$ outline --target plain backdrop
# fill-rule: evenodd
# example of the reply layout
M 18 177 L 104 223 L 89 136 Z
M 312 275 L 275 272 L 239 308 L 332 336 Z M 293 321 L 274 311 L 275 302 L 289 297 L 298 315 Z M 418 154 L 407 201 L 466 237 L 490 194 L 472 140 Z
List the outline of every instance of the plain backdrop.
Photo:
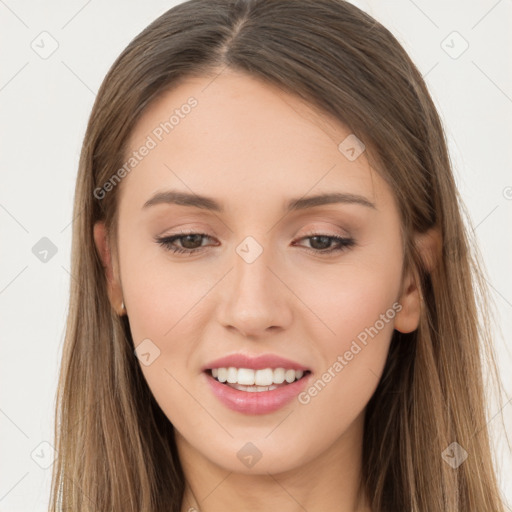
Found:
M 53 413 L 59 362 L 64 335 L 70 277 L 71 213 L 80 146 L 95 95 L 109 67 L 130 40 L 154 19 L 180 1 L 56 1 L 0 0 L 0 118 L 1 122 L 0 191 L 0 314 L 1 327 L 0 461 L 0 511 L 45 511 L 48 503 L 52 461 Z M 502 411 L 509 431 L 512 421 L 511 342 L 512 320 L 511 224 L 512 218 L 512 73 L 511 0 L 483 0 L 478 2 L 417 0 L 363 1 L 353 2 L 376 18 L 396 35 L 424 76 L 446 127 L 456 178 L 478 238 L 498 316 L 494 324 L 496 349 L 506 393 L 501 402 L 491 404 L 489 418 L 503 493 L 512 504 L 512 462 L 499 419 Z

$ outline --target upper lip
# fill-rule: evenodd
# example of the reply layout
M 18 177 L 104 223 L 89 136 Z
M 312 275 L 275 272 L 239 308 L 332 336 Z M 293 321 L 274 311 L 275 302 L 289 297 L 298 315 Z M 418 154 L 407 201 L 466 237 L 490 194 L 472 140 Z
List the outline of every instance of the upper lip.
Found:
M 208 363 L 202 367 L 202 371 L 209 370 L 215 368 L 226 368 L 231 367 L 253 369 L 255 370 L 269 368 L 280 368 L 307 371 L 310 369 L 294 361 L 272 354 L 263 354 L 255 356 L 251 356 L 246 354 L 236 353 L 215 360 Z

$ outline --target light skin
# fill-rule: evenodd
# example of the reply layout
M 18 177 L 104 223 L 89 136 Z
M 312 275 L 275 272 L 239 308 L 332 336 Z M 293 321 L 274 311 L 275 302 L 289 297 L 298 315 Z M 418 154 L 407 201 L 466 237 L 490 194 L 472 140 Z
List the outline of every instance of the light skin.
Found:
M 129 151 L 136 150 L 162 121 L 194 95 L 199 104 L 123 179 L 120 188 L 117 254 L 110 250 L 103 222 L 95 224 L 95 240 L 109 279 L 109 296 L 117 311 L 124 300 L 135 346 L 149 338 L 161 353 L 149 366 L 140 365 L 153 395 L 174 426 L 180 458 L 188 482 L 182 512 L 193 506 L 203 512 L 233 510 L 330 512 L 371 511 L 364 497 L 358 497 L 364 412 L 382 374 L 393 330 L 409 333 L 418 327 L 421 300 L 412 275 L 402 275 L 403 258 L 399 215 L 392 191 L 367 161 L 365 153 L 352 162 L 337 147 L 351 132 L 343 125 L 294 96 L 242 74 L 227 70 L 216 78 L 190 78 L 152 103 L 133 129 Z M 306 365 L 318 379 L 341 356 L 364 329 L 371 326 L 397 302 L 402 308 L 307 405 L 295 399 L 281 409 L 268 414 L 248 415 L 226 408 L 207 387 L 201 367 L 212 360 L 236 352 L 253 355 L 272 353 Z M 173 203 L 143 206 L 155 193 L 171 189 L 213 198 L 224 207 L 222 213 Z M 327 204 L 286 213 L 287 201 L 332 191 L 362 196 L 375 207 L 354 203 Z M 194 255 L 174 254 L 153 239 L 178 234 L 182 230 L 209 235 L 193 240 L 175 239 L 174 246 L 202 249 Z M 235 250 L 250 235 L 264 251 L 249 264 Z M 261 459 L 251 468 L 243 464 L 236 454 L 250 441 L 261 451 Z M 313 234 L 354 239 L 353 245 L 327 255 L 326 250 L 338 247 L 335 239 L 310 239 Z M 432 251 L 433 238 L 424 235 L 416 240 L 425 253 Z

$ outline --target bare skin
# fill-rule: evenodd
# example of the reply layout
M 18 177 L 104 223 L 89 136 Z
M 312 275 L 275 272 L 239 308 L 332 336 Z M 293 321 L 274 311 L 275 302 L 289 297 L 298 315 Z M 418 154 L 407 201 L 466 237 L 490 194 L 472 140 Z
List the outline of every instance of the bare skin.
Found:
M 402 247 L 399 215 L 391 189 L 368 163 L 364 152 L 352 162 L 337 147 L 350 133 L 347 128 L 287 93 L 242 74 L 226 71 L 216 78 L 194 78 L 186 81 L 151 104 L 137 124 L 130 139 L 130 152 L 139 148 L 159 124 L 192 96 L 199 102 L 123 180 L 120 186 L 118 254 L 110 250 L 103 223 L 95 225 L 95 240 L 109 276 L 111 302 L 118 312 L 124 300 L 135 346 L 148 338 L 160 352 L 150 365 L 141 367 L 153 394 L 176 430 L 176 440 L 187 483 L 182 512 L 192 507 L 205 512 L 232 510 L 299 512 L 371 512 L 365 495 L 359 493 L 364 413 L 384 368 L 393 329 L 409 333 L 418 327 L 421 300 L 412 275 L 402 275 Z M 226 408 L 208 388 L 201 367 L 214 359 L 237 352 L 252 355 L 274 353 L 309 367 L 317 380 L 331 367 L 329 383 L 305 404 L 296 399 L 273 413 L 250 415 Z M 213 198 L 224 207 L 222 213 L 173 203 L 142 207 L 157 192 L 171 189 Z M 375 206 L 347 202 L 321 205 L 286 213 L 285 206 L 290 199 L 307 197 L 325 192 L 341 192 L 360 196 Z M 332 369 L 337 358 L 344 355 L 365 329 L 375 325 L 386 314 L 383 326 L 338 373 Z M 155 237 L 176 235 L 182 231 L 209 235 L 193 243 L 182 238 L 175 240 L 174 247 L 201 249 L 193 255 L 175 254 L 155 241 Z M 264 251 L 250 264 L 235 251 L 249 235 Z M 251 441 L 262 457 L 250 468 L 236 454 Z M 327 250 L 338 247 L 335 239 L 312 240 L 313 234 L 353 239 L 353 244 L 327 254 Z M 424 236 L 416 240 L 426 253 L 433 251 L 434 237 Z

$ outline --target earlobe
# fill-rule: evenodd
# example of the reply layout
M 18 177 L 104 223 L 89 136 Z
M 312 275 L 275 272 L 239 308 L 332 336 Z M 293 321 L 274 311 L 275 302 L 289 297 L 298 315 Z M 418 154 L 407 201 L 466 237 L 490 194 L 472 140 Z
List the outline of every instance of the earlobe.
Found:
M 103 221 L 97 221 L 94 226 L 93 232 L 96 248 L 103 265 L 107 282 L 107 290 L 112 307 L 118 311 L 118 314 L 123 314 L 124 310 L 121 305 L 123 302 L 123 296 L 117 273 L 114 269 L 112 254 L 110 249 L 107 230 Z

